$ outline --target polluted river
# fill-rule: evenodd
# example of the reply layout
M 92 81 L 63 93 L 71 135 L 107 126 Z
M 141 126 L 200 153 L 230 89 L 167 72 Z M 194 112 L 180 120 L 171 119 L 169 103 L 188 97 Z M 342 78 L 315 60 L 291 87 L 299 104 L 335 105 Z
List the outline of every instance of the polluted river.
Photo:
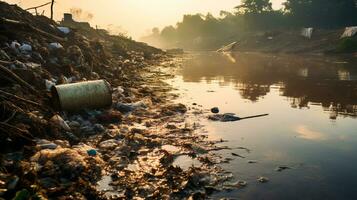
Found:
M 230 148 L 213 152 L 226 160 L 218 164 L 232 177 L 226 185 L 239 183 L 239 187 L 227 188 L 213 194 L 211 198 L 266 199 L 357 199 L 355 191 L 357 175 L 356 169 L 357 141 L 357 79 L 356 58 L 344 57 L 273 55 L 253 53 L 235 53 L 195 52 L 184 56 L 175 77 L 167 80 L 175 89 L 172 93 L 179 94 L 176 101 L 187 105 L 189 116 L 188 122 L 194 123 L 199 134 L 207 135 L 209 139 L 223 141 L 218 145 Z M 264 114 L 270 114 L 262 117 L 230 122 L 214 121 L 207 118 L 212 112 L 233 113 L 240 117 Z M 200 165 L 197 159 L 186 156 L 180 156 L 173 162 L 183 168 Z

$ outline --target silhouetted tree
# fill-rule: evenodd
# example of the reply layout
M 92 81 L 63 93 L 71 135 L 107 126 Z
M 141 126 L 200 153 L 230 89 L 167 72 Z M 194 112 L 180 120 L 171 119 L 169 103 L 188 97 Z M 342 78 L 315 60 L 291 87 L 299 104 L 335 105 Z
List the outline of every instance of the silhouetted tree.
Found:
M 261 13 L 265 11 L 272 11 L 272 3 L 269 1 L 271 0 L 242 0 L 242 4 L 236 7 L 236 10 L 237 8 L 239 12 L 248 13 Z
M 225 11 L 221 11 L 218 18 L 209 13 L 205 16 L 201 14 L 189 15 L 184 15 L 183 20 L 175 26 L 169 26 L 164 28 L 160 33 L 154 31 L 150 38 L 157 37 L 157 41 L 168 43 L 187 48 L 196 47 L 203 48 L 207 47 L 212 48 L 216 48 L 225 43 L 237 40 L 239 35 L 243 35 L 248 31 L 266 31 L 273 32 L 279 29 L 298 28 L 309 26 L 317 28 L 341 28 L 347 26 L 357 25 L 357 0 L 286 0 L 285 9 L 273 10 L 270 0 L 242 0 L 242 4 L 236 7 L 237 12 L 232 13 Z
M 335 27 L 353 25 L 357 23 L 357 1 L 355 0 L 298 0 L 287 0 L 285 4 L 285 9 L 288 14 L 292 16 L 292 21 L 298 25 L 306 26 L 327 27 Z

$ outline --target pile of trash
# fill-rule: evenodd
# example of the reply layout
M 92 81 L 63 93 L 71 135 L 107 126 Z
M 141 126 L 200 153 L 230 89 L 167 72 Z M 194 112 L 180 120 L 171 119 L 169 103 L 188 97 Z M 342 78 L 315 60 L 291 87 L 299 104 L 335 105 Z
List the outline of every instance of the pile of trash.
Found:
M 218 149 L 217 142 L 207 141 L 205 137 L 194 133 L 195 127 L 185 123 L 185 113 L 189 110 L 184 104 L 176 104 L 171 101 L 175 96 L 169 93 L 171 87 L 162 81 L 171 74 L 161 72 L 159 68 L 172 68 L 176 64 L 163 51 L 121 36 L 111 36 L 103 30 L 66 27 L 43 16 L 35 16 L 23 10 L 18 6 L 0 2 L 0 146 L 0 199 L 85 199 L 132 198 L 182 198 L 186 197 L 205 198 L 219 183 L 223 189 L 223 181 L 232 178 L 214 164 L 227 161 L 207 154 Z M 188 156 L 200 162 L 201 166 L 184 169 L 173 164 L 181 156 Z M 112 179 L 110 186 L 114 190 L 110 193 L 97 188 L 97 183 L 103 177 L 108 176 Z M 168 145 L 175 146 L 178 150 L 174 152 L 164 149 Z

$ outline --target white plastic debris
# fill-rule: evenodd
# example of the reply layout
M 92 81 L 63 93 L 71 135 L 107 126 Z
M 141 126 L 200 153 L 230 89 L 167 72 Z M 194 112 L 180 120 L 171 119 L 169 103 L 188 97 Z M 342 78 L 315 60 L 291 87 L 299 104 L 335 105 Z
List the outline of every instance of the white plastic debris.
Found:
M 36 140 L 37 146 L 41 149 L 56 149 L 58 145 L 54 143 L 44 139 L 38 139 Z
M 71 129 L 69 125 L 64 121 L 62 117 L 58 115 L 54 115 L 50 120 L 50 121 L 63 129 L 67 131 L 70 131 Z
M 49 49 L 52 50 L 63 48 L 63 47 L 60 43 L 56 42 L 52 43 L 49 44 Z
M 41 64 L 36 63 L 32 62 L 26 62 L 28 63 L 23 63 L 25 64 L 27 68 L 34 69 L 41 67 Z
M 50 80 L 45 79 L 45 84 L 47 91 L 50 91 L 52 87 L 53 86 L 57 85 L 55 84 L 56 83 Z
M 27 65 L 20 61 L 17 60 L 15 61 L 10 65 L 10 69 L 27 69 Z
M 67 79 L 67 83 L 71 83 L 75 81 L 77 78 L 73 76 L 68 78 Z
M 303 28 L 301 32 L 301 35 L 306 38 L 311 39 L 313 31 L 313 28 L 311 27 L 307 28 Z
M 67 27 L 58 27 L 56 28 L 62 32 L 62 33 L 66 34 L 70 33 L 71 30 Z
M 110 139 L 105 141 L 104 141 L 99 144 L 99 147 L 105 149 L 113 149 L 121 142 L 118 140 L 114 139 Z
M 21 46 L 20 42 L 19 44 L 16 40 L 12 42 L 10 46 L 11 46 L 12 49 L 17 49 Z
M 352 37 L 355 35 L 356 35 L 357 31 L 357 26 L 352 26 L 354 27 L 346 27 L 344 32 L 341 37 L 341 38 Z
M 124 93 L 124 90 L 122 86 L 118 86 L 117 89 L 118 93 Z
M 217 50 L 217 52 L 226 52 L 234 50 L 234 49 L 238 43 L 236 42 L 232 42 L 234 43 L 231 43 Z
M 31 52 L 32 50 L 32 46 L 28 44 L 22 44 L 19 48 L 21 52 Z

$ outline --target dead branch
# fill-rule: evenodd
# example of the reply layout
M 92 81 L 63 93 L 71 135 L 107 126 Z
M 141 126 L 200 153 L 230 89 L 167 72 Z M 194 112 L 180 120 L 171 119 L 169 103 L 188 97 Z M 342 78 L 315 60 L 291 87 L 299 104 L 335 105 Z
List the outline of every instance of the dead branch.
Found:
M 4 119 L 3 123 L 7 123 L 14 118 L 17 113 L 16 111 L 13 111 L 10 117 L 8 117 L 5 121 Z
M 0 64 L 6 65 L 13 64 L 15 62 L 7 61 L 0 60 Z
M 6 95 L 6 96 L 5 96 L 0 95 L 1 96 L 7 99 L 10 99 L 8 98 L 11 97 L 24 102 L 38 106 L 42 106 L 42 105 L 33 101 L 25 99 L 16 95 L 6 92 L 2 90 L 0 90 L 0 93 L 4 95 Z M 7 96 L 9 97 L 7 97 L 5 97 Z
M 51 20 L 53 20 L 53 14 L 54 10 L 53 12 L 54 2 L 56 1 L 52 0 L 51 3 Z
M 14 126 L 7 123 L 1 122 L 0 123 L 0 130 L 8 134 L 9 137 L 13 138 L 13 134 L 17 135 L 19 137 L 31 142 L 33 142 L 32 138 L 30 137 L 33 137 L 28 131 L 20 129 L 20 128 Z
M 47 2 L 47 3 L 37 6 L 32 7 L 25 9 L 27 11 L 33 9 L 35 9 L 43 7 L 48 5 L 52 3 L 53 2 Z
M 35 89 L 29 84 L 14 73 L 10 70 L 2 65 L 0 65 L 0 76 L 1 76 L 5 79 L 11 81 L 9 82 L 17 83 L 24 87 L 25 87 L 35 94 L 39 94 L 37 90 Z
M 4 24 L 15 26 L 21 28 L 26 28 L 34 31 L 39 33 L 40 34 L 44 36 L 49 37 L 58 41 L 65 41 L 65 39 L 54 35 L 37 28 L 27 23 L 22 22 L 14 20 L 7 19 L 2 17 L 1 19 L 0 17 L 0 22 Z

